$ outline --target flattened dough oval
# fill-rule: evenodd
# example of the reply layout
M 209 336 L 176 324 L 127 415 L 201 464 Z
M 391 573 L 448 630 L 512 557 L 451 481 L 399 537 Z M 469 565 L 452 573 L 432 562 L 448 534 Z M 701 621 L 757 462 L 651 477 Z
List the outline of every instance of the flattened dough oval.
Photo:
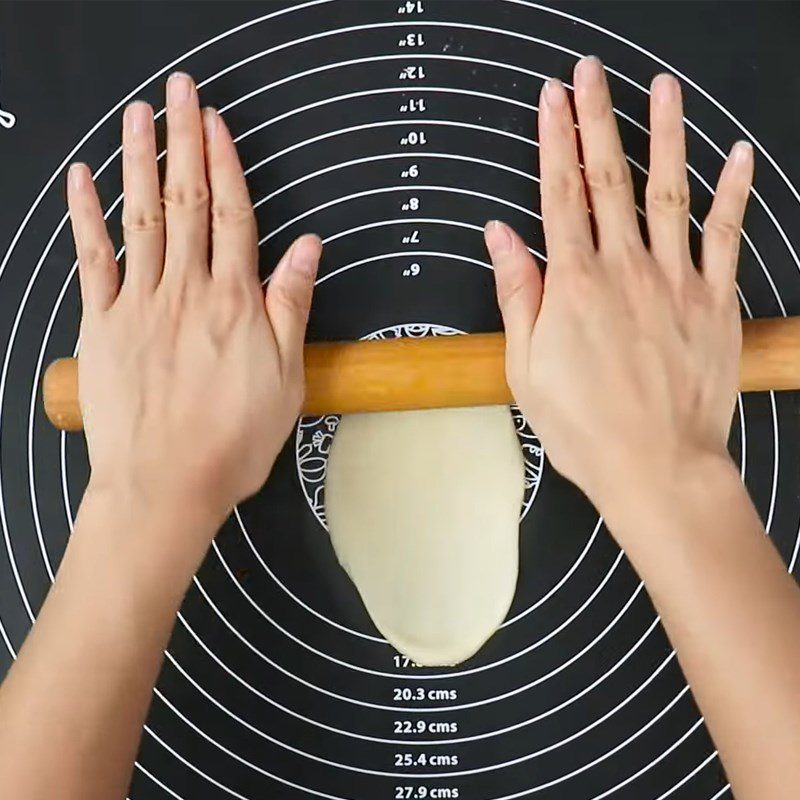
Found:
M 506 406 L 349 415 L 343 417 L 336 431 L 328 461 L 325 488 L 326 516 L 337 558 L 355 584 L 376 627 L 396 649 L 423 666 L 452 665 L 471 657 L 503 622 L 512 601 L 518 576 L 519 516 L 524 490 L 524 464 L 510 411 Z

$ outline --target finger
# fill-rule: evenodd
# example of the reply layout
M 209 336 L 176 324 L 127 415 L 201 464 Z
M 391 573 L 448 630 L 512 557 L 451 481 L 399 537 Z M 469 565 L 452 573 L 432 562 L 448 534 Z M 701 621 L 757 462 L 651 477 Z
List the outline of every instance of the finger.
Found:
M 113 303 L 119 288 L 119 271 L 116 263 L 114 249 L 108 234 L 102 211 L 89 168 L 84 164 L 73 164 L 69 171 L 67 184 L 68 204 L 79 267 L 80 288 L 84 314 L 107 310 Z
M 214 109 L 207 108 L 202 111 L 205 134 L 206 160 L 211 191 L 212 255 L 212 275 L 216 278 L 234 278 L 257 279 L 257 228 L 251 200 L 236 149 L 228 128 Z
M 122 219 L 126 252 L 126 266 L 125 285 L 150 292 L 157 286 L 163 269 L 165 232 L 156 155 L 155 133 L 152 108 L 146 103 L 136 102 L 126 108 L 123 123 L 123 171 L 124 203 Z
M 166 244 L 165 279 L 181 282 L 208 274 L 208 225 L 209 193 L 205 166 L 203 132 L 196 88 L 191 78 L 183 73 L 175 73 L 169 79 L 167 85 L 167 162 L 164 195 L 166 223 Z
M 320 239 L 314 235 L 305 235 L 297 239 L 285 254 L 272 274 L 266 293 L 266 309 L 275 336 L 284 375 L 303 377 L 303 347 L 314 284 L 316 278 L 322 246 Z
M 593 243 L 583 178 L 580 171 L 574 122 L 566 91 L 560 81 L 550 80 L 544 86 L 540 97 L 538 118 L 540 151 L 541 196 L 544 232 L 549 253 L 561 248 L 572 246 L 589 249 L 593 248 Z
M 709 284 L 723 295 L 728 295 L 734 286 L 743 219 L 753 178 L 754 162 L 752 145 L 741 140 L 734 145 L 720 176 L 711 208 L 704 224 L 701 261 L 702 273 Z
M 538 265 L 521 238 L 508 226 L 494 219 L 487 224 L 485 230 L 485 241 L 493 264 L 498 303 L 503 320 L 509 357 L 526 363 L 530 341 L 541 303 L 542 291 L 542 279 Z
M 576 108 L 584 160 L 584 175 L 595 223 L 598 247 L 615 252 L 641 241 L 635 210 L 631 174 L 624 155 L 603 65 L 596 57 L 580 59 L 576 66 L 574 79 Z
M 692 268 L 688 237 L 690 200 L 686 166 L 685 136 L 680 85 L 672 75 L 657 75 L 651 84 L 650 117 L 651 136 L 649 175 L 646 192 L 646 210 L 651 253 L 669 276 L 675 277 Z

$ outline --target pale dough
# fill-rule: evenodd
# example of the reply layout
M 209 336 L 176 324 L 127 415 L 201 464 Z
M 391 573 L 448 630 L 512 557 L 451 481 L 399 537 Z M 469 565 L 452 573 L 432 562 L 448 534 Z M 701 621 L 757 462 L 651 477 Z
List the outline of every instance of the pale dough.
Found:
M 505 618 L 515 592 L 518 572 L 519 518 L 524 489 L 524 462 L 509 409 L 504 406 L 344 415 L 335 433 L 327 467 L 325 501 L 328 526 L 337 557 L 354 582 L 376 627 L 396 649 L 422 666 L 454 665 L 470 657 L 484 644 Z

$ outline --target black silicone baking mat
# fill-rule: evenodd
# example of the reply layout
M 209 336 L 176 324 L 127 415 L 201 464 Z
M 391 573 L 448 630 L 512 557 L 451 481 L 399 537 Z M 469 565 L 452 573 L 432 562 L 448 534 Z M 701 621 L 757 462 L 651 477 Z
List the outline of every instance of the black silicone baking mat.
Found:
M 41 412 L 42 367 L 75 349 L 79 310 L 73 251 L 62 196 L 66 164 L 78 158 L 92 164 L 118 245 L 121 203 L 119 132 L 124 102 L 139 96 L 163 109 L 163 82 L 174 68 L 189 71 L 200 82 L 202 101 L 220 108 L 238 140 L 259 219 L 264 274 L 295 235 L 310 229 L 327 241 L 309 334 L 314 339 L 443 334 L 500 328 L 480 227 L 493 216 L 513 223 L 543 256 L 537 180 L 536 101 L 545 77 L 567 79 L 578 56 L 595 53 L 605 60 L 627 153 L 640 191 L 647 170 L 647 85 L 657 71 L 669 69 L 681 78 L 685 92 L 694 221 L 701 222 L 726 151 L 736 138 L 749 138 L 756 147 L 757 175 L 745 228 L 740 277 L 743 316 L 800 314 L 799 71 L 790 68 L 800 31 L 800 6 L 792 3 L 577 3 L 542 5 L 522 0 L 313 1 L 298 3 L 7 3 L 0 5 L 0 599 L 0 675 L 18 652 L 61 558 L 88 473 L 83 439 L 54 432 Z M 522 525 L 520 586 L 508 623 L 474 659 L 450 671 L 410 667 L 381 641 L 332 553 L 324 525 L 322 481 L 335 418 L 303 421 L 261 494 L 240 508 L 218 537 L 181 611 L 143 739 L 130 796 L 133 800 L 293 797 L 506 800 L 513 798 L 687 798 L 705 800 L 729 796 L 724 773 L 646 593 L 586 500 L 552 471 L 532 434 L 524 434 L 528 487 Z M 730 442 L 768 529 L 790 569 L 797 570 L 800 514 L 797 395 L 761 394 L 742 397 Z

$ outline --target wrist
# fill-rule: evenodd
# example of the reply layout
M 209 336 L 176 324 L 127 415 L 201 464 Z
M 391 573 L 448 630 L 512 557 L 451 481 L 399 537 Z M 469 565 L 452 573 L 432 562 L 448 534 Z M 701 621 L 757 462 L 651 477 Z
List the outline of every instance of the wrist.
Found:
M 135 485 L 97 480 L 94 476 L 88 484 L 81 503 L 73 538 L 84 550 L 92 550 L 127 572 L 145 590 L 183 594 L 205 555 L 211 541 L 227 515 L 200 502 L 193 502 L 165 493 L 142 492 Z
M 597 499 L 596 505 L 612 534 L 624 550 L 638 547 L 641 541 L 650 541 L 655 537 L 675 537 L 687 532 L 694 536 L 698 529 L 711 536 L 721 529 L 713 524 L 713 518 L 704 525 L 706 515 L 715 508 L 728 507 L 749 499 L 738 469 L 728 453 L 704 450 L 685 453 L 663 464 L 646 467 L 641 465 L 618 471 L 616 480 L 611 481 Z
M 97 470 L 92 468 L 85 495 L 112 499 L 130 510 L 138 512 L 146 510 L 149 515 L 167 518 L 185 516 L 199 522 L 215 521 L 218 528 L 231 513 L 233 505 L 225 502 L 218 492 L 204 491 L 198 486 L 192 486 L 189 482 L 162 470 L 157 474 L 143 476 L 144 469 L 125 469 L 113 472 L 109 469 Z

